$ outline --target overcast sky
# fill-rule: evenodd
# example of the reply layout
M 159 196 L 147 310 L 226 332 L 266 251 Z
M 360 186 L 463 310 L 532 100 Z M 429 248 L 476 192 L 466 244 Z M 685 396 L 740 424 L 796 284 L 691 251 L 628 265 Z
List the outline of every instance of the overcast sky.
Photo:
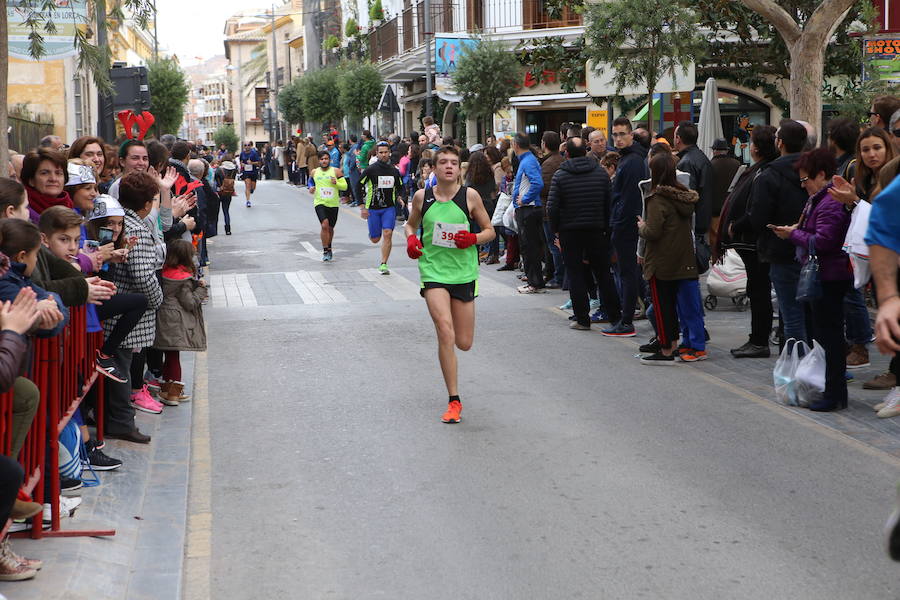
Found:
M 226 19 L 233 14 L 240 11 L 248 11 L 256 6 L 260 7 L 260 13 L 271 3 L 242 0 L 156 0 L 158 14 L 157 21 L 160 48 L 178 55 L 181 64 L 187 66 L 199 62 L 197 57 L 204 59 L 224 53 L 223 32 Z

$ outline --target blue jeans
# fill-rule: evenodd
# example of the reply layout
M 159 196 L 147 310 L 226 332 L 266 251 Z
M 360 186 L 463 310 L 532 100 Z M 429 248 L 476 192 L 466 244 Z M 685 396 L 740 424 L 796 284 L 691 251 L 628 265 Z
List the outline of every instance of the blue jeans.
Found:
M 705 341 L 704 316 L 698 279 L 686 279 L 678 281 L 678 286 L 676 298 L 677 313 L 680 324 L 682 345 L 692 349 L 700 351 L 705 350 L 706 339 Z
M 554 274 L 552 280 L 560 285 L 563 284 L 565 276 L 565 266 L 561 251 L 554 243 L 555 237 L 551 229 L 549 221 L 544 221 L 543 225 L 548 247 L 551 253 L 554 266 Z
M 846 339 L 851 344 L 865 345 L 871 342 L 873 332 L 868 311 L 866 306 L 864 297 L 860 290 L 853 288 L 852 284 L 844 297 L 843 301 L 846 332 Z
M 770 264 L 770 278 L 775 289 L 780 316 L 783 327 L 785 341 L 791 338 L 808 341 L 806 329 L 804 307 L 796 300 L 797 288 L 801 267 L 799 263 L 793 262 L 786 264 Z

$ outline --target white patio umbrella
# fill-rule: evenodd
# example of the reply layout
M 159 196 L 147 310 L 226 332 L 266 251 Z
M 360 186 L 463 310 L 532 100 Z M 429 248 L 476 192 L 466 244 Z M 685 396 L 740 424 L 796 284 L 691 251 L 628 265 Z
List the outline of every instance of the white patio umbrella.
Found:
M 718 101 L 717 83 L 713 77 L 706 80 L 700 110 L 700 117 L 698 127 L 698 140 L 697 145 L 710 159 L 713 154 L 711 147 L 716 139 L 724 137 Z

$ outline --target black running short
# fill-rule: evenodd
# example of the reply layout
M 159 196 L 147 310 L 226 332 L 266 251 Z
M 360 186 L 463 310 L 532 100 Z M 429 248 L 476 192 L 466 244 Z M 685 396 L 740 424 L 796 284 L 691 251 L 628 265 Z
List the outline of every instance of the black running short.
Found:
M 337 220 L 339 211 L 339 207 L 330 207 L 320 204 L 315 206 L 315 211 L 320 223 L 324 222 L 327 218 L 331 227 L 335 227 Z
M 255 172 L 244 172 L 241 177 L 241 179 L 245 181 L 250 180 L 254 181 L 255 183 L 258 179 L 258 174 Z
M 478 295 L 478 280 L 461 284 L 448 284 L 436 282 L 422 282 L 420 290 L 420 295 L 424 297 L 426 289 L 442 288 L 447 290 L 451 298 L 459 300 L 463 302 L 472 302 Z

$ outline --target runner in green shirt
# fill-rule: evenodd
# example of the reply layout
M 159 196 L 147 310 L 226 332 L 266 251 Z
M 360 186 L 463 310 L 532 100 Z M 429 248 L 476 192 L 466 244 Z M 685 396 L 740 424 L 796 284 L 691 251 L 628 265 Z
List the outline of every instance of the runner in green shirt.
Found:
M 462 406 L 458 393 L 456 348 L 466 351 L 471 348 L 474 336 L 475 314 L 474 300 L 478 291 L 478 246 L 494 239 L 495 233 L 478 191 L 459 185 L 460 159 L 458 151 L 453 147 L 444 147 L 437 151 L 435 161 L 436 185 L 426 190 L 418 190 L 414 196 L 409 218 L 405 226 L 408 256 L 419 261 L 421 293 L 425 300 L 437 333 L 439 361 L 449 397 L 448 409 L 441 418 L 444 423 L 459 423 Z M 421 240 L 415 235 L 421 224 L 422 231 Z M 476 228 L 481 231 L 476 234 L 471 231 Z
M 347 189 L 348 185 L 341 169 L 330 167 L 330 154 L 326 151 L 318 151 L 319 168 L 314 169 L 309 179 L 309 188 L 314 197 L 314 207 L 321 226 L 320 236 L 323 248 L 323 261 L 330 261 L 334 258 L 331 246 L 340 205 L 339 192 Z

